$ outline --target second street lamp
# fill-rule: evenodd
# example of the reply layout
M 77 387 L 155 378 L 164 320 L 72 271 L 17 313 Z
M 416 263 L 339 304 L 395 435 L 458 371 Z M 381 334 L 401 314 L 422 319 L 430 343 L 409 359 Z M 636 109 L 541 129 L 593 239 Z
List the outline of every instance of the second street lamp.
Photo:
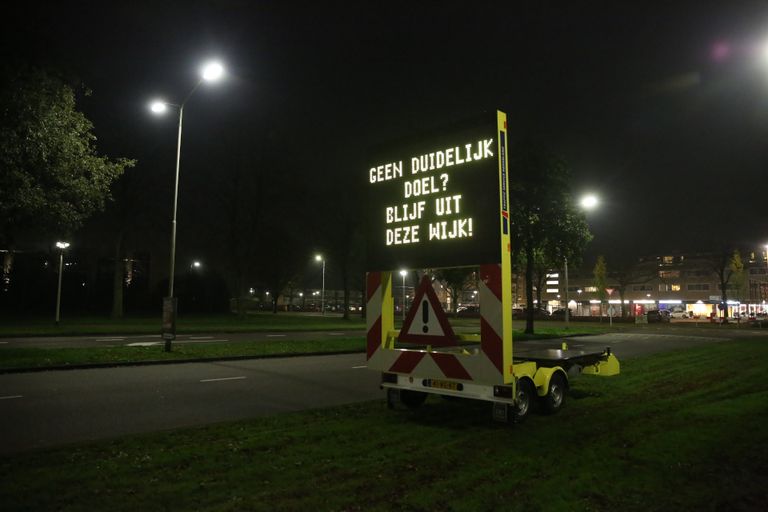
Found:
M 60 249 L 59 260 L 59 269 L 58 276 L 57 297 L 56 302 L 55 323 L 58 327 L 60 320 L 60 315 L 61 293 L 62 288 L 63 264 L 63 258 L 64 250 L 68 248 L 71 245 L 67 242 L 58 241 L 55 246 Z
M 204 81 L 211 82 L 218 80 L 223 74 L 223 66 L 217 62 L 210 62 L 201 69 L 201 78 L 179 105 L 162 101 L 154 101 L 150 107 L 155 114 L 163 114 L 169 106 L 178 109 L 178 133 L 174 193 L 171 230 L 170 259 L 168 297 L 164 300 L 163 313 L 163 337 L 165 341 L 165 352 L 171 352 L 171 341 L 175 338 L 176 302 L 174 295 L 174 287 L 177 217 L 180 160 L 182 136 L 183 116 L 184 106 Z
M 564 295 L 565 299 L 565 308 L 564 317 L 566 330 L 569 326 L 569 318 L 570 314 L 569 307 L 569 289 L 568 262 L 567 257 L 564 257 L 564 271 L 565 291 Z M 595 209 L 599 203 L 598 197 L 592 194 L 587 195 L 582 197 L 579 203 L 582 209 L 588 211 Z
M 325 260 L 323 256 L 319 254 L 315 256 L 315 260 L 322 263 L 322 281 L 321 304 L 321 315 L 325 315 L 324 303 L 325 289 Z

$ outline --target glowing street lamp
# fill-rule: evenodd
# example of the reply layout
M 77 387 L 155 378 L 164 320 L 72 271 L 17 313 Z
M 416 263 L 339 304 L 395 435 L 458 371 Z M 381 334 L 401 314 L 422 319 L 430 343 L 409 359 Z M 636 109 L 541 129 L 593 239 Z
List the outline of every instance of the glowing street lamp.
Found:
M 598 198 L 593 194 L 589 194 L 582 197 L 580 201 L 580 205 L 583 209 L 588 211 L 594 209 L 598 206 L 599 202 Z
M 70 243 L 61 241 L 56 242 L 56 247 L 60 249 L 59 267 L 58 278 L 57 295 L 56 304 L 55 321 L 55 325 L 58 326 L 60 322 L 60 315 L 61 293 L 62 287 L 63 265 L 63 256 L 64 250 L 70 246 Z
M 322 281 L 321 304 L 321 315 L 325 315 L 324 303 L 325 289 L 325 267 L 326 265 L 325 260 L 322 255 L 318 254 L 315 256 L 315 260 L 322 263 Z
M 171 234 L 168 296 L 164 302 L 163 336 L 165 340 L 165 351 L 170 353 L 172 340 L 175 339 L 175 328 L 176 306 L 174 295 L 174 286 L 177 214 L 179 180 L 180 158 L 182 136 L 183 114 L 184 106 L 203 82 L 215 82 L 223 76 L 224 70 L 223 66 L 217 62 L 210 62 L 202 67 L 200 79 L 180 104 L 176 104 L 158 100 L 151 103 L 150 108 L 152 112 L 159 115 L 165 113 L 169 107 L 177 108 L 179 114 L 176 165 Z
M 569 324 L 569 301 L 568 290 L 569 286 L 568 267 L 567 257 L 564 257 L 564 262 L 565 302 L 565 315 L 564 317 L 567 330 Z M 598 197 L 593 194 L 584 195 L 579 202 L 581 208 L 587 211 L 595 209 L 599 203 Z

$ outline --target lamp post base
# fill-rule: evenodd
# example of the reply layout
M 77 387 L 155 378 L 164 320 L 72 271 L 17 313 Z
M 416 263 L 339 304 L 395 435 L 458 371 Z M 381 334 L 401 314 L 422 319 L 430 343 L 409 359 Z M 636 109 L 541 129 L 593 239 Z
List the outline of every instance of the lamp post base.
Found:
M 165 297 L 163 300 L 162 336 L 165 341 L 165 352 L 171 352 L 172 341 L 175 340 L 176 334 L 176 323 L 178 299 L 174 297 Z

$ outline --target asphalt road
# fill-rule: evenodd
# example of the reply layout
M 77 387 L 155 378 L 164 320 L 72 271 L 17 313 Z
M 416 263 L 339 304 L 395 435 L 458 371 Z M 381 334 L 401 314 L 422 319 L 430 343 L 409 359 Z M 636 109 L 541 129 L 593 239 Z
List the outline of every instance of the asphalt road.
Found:
M 171 429 L 383 398 L 383 392 L 379 390 L 379 374 L 366 369 L 365 354 L 356 354 L 236 361 L 42 372 L 0 375 L 0 455 L 34 449 L 140 433 Z M 655 329 L 572 338 L 568 340 L 570 348 L 593 351 L 610 345 L 620 360 L 669 350 L 721 342 L 738 337 L 767 336 L 766 330 L 720 329 L 693 329 Z M 540 348 L 558 346 L 558 341 L 517 342 L 518 347 Z
M 197 363 L 0 375 L 0 455 L 43 447 L 115 437 L 127 434 L 155 431 L 248 418 L 290 411 L 331 406 L 380 398 L 384 395 L 379 389 L 379 375 L 365 368 L 365 354 L 263 359 L 230 362 Z

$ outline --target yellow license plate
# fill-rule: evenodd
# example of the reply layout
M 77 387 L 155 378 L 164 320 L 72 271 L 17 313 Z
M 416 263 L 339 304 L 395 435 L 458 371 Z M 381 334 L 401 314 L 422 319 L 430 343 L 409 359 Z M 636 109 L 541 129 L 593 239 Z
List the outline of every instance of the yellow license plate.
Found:
M 461 391 L 463 387 L 460 383 L 436 379 L 430 379 L 426 381 L 426 385 L 429 387 L 440 389 L 456 391 Z

